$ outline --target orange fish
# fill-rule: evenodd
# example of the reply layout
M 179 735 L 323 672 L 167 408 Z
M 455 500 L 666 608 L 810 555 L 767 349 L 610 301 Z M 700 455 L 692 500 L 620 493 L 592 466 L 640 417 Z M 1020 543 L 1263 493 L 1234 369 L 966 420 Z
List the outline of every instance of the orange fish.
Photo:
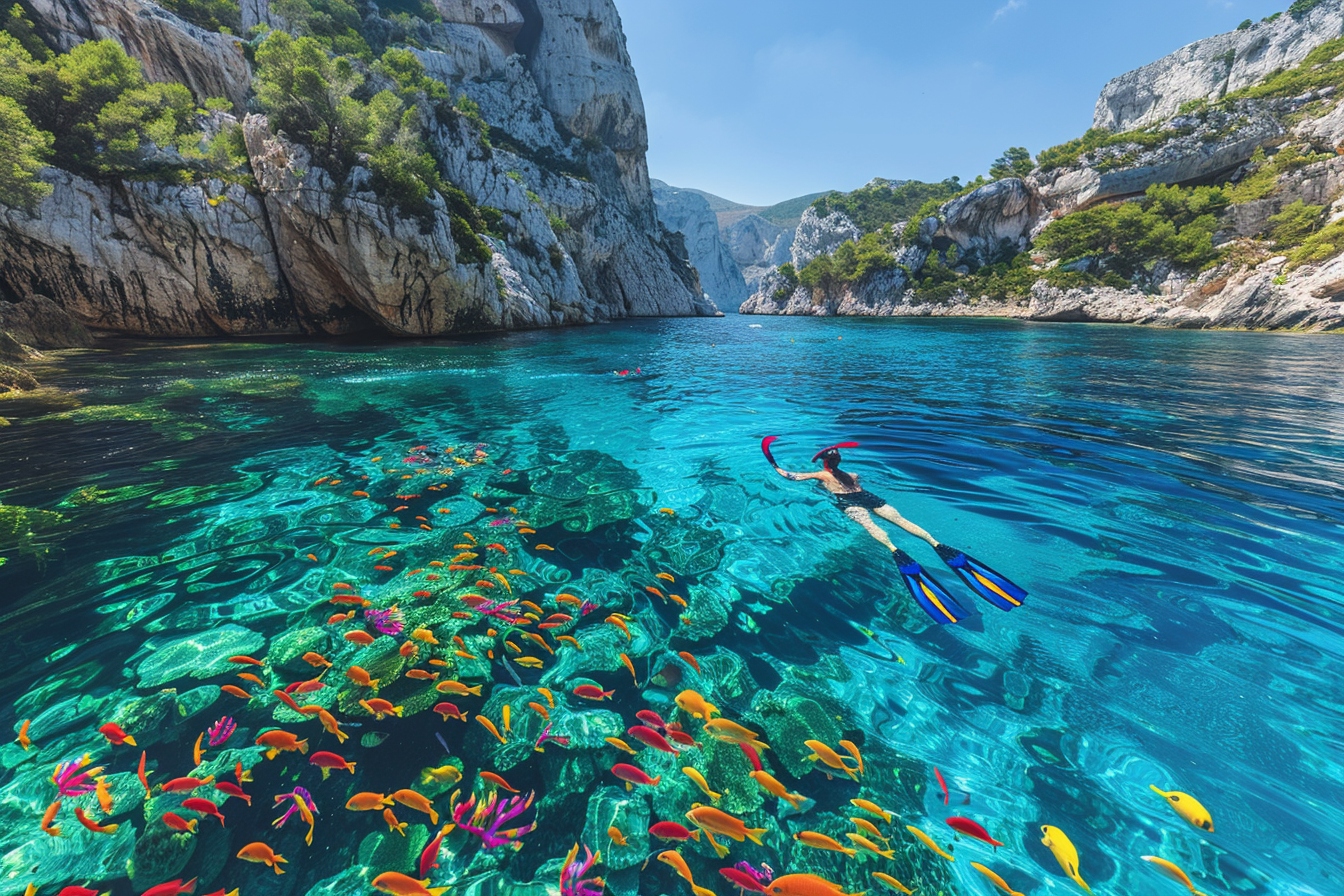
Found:
M 106 776 L 97 778 L 95 794 L 100 807 L 105 815 L 111 815 L 113 812 L 113 800 Z
M 548 709 L 540 703 L 533 701 L 527 704 L 528 708 L 533 710 L 543 717 L 544 720 L 549 721 L 550 719 L 550 715 Z
M 292 697 L 283 690 L 278 689 L 272 692 L 280 701 L 284 703 L 290 708 L 297 712 L 302 713 L 302 709 Z
M 439 677 L 439 673 L 433 673 L 420 669 L 412 669 L 405 672 L 405 677 L 415 679 L 433 681 Z
M 306 739 L 300 741 L 295 734 L 279 729 L 272 729 L 261 734 L 256 740 L 256 744 L 267 748 L 267 757 L 272 760 L 281 752 L 290 752 L 297 751 L 306 756 L 308 748 L 308 743 Z
M 766 891 L 771 896 L 862 896 L 862 894 L 846 894 L 838 884 L 816 875 L 808 874 L 791 874 L 777 877 L 767 886 Z
M 264 687 L 266 686 L 266 682 L 258 676 L 252 673 L 246 672 L 243 673 L 239 673 L 235 676 L 251 683 Z
M 379 810 L 386 806 L 390 806 L 394 803 L 391 798 L 383 794 L 367 792 L 361 792 L 351 796 L 345 805 L 346 810 L 359 811 L 374 811 Z
M 31 720 L 25 719 L 21 724 L 16 741 L 24 751 L 28 751 L 32 744 L 28 734 Z
M 358 595 L 350 594 L 338 594 L 330 598 L 328 602 L 332 604 L 341 605 L 355 605 L 361 607 L 367 607 L 371 605 L 370 601 Z M 348 620 L 353 618 L 353 611 L 344 615 L 344 619 Z
M 336 719 L 326 710 L 320 707 L 314 706 L 305 706 L 304 709 L 306 715 L 308 710 L 316 710 L 316 714 L 324 729 L 329 733 L 334 734 L 337 738 L 339 743 L 343 743 L 348 739 L 349 735 L 342 731 Z
M 738 842 L 748 839 L 758 845 L 763 845 L 760 837 L 768 831 L 764 828 L 748 828 L 743 821 L 716 808 L 705 806 L 697 806 L 686 813 L 686 817 L 697 827 L 709 833 L 728 837 Z
M 138 778 L 145 790 L 147 800 L 151 794 L 151 790 L 147 780 L 148 774 L 146 771 L 147 752 L 143 751 L 139 762 L 137 774 Z
M 678 656 L 690 665 L 698 673 L 702 672 L 697 659 L 690 653 L 686 651 L 678 651 Z
M 629 845 L 627 840 L 623 833 L 614 825 L 608 828 L 607 833 L 613 844 L 620 847 L 626 847 Z
M 160 818 L 168 828 L 176 831 L 183 832 L 195 833 L 199 823 L 198 819 L 187 820 L 173 812 L 167 812 Z
M 195 742 L 193 749 L 193 754 L 194 766 L 201 766 L 204 755 L 202 748 L 202 743 L 204 736 L 204 732 L 201 732 Z
M 388 715 L 394 715 L 399 718 L 403 715 L 404 708 L 400 706 L 395 706 L 388 701 L 380 698 L 373 698 L 368 700 L 360 700 L 359 705 L 374 716 L 376 720 L 381 720 Z
M 356 612 L 352 610 L 347 613 L 340 613 L 332 615 L 326 622 L 333 625 L 343 623 L 349 621 L 354 618 Z
M 136 744 L 134 738 L 125 732 L 119 725 L 109 722 L 98 728 L 98 731 L 105 737 L 109 744 L 116 746 L 126 745 L 135 746 Z
M 481 686 L 469 687 L 461 682 L 453 680 L 447 681 L 440 681 L 435 685 L 435 689 L 441 693 L 452 694 L 458 696 L 474 696 L 481 697 Z
M 382 815 L 383 819 L 388 825 L 390 831 L 395 831 L 405 838 L 405 833 L 408 823 L 404 822 L 399 822 L 391 808 L 384 808 Z
M 619 654 L 620 660 L 630 673 L 632 676 L 634 686 L 638 687 L 638 677 L 634 665 L 630 658 L 626 653 L 623 652 Z
M 487 771 L 483 771 L 478 774 L 480 778 L 497 786 L 511 793 L 520 793 L 517 789 L 511 786 L 506 780 L 496 773 Z
M 277 875 L 285 872 L 278 866 L 288 862 L 281 855 L 277 854 L 267 845 L 261 842 L 254 842 L 245 846 L 237 853 L 236 857 L 245 861 L 262 864 L 271 867 Z
M 566 643 L 571 645 L 582 652 L 582 647 L 578 640 L 574 637 L 569 635 L 560 635 L 555 637 L 556 643 Z
M 61 806 L 61 801 L 58 799 L 47 807 L 40 824 L 40 830 L 45 833 L 51 836 L 57 837 L 61 836 L 61 830 L 59 826 L 53 824 Z
M 162 792 L 167 793 L 184 792 L 210 785 L 214 780 L 214 776 L 210 775 L 204 778 L 186 777 L 173 778 L 162 786 Z
M 413 658 L 417 656 L 419 652 L 419 648 L 414 641 L 409 640 L 400 645 L 399 652 L 401 656 L 407 658 Z
M 862 775 L 864 771 L 864 762 L 858 746 L 848 740 L 840 740 L 839 745 L 854 758 L 857 766 L 857 772 Z
M 230 656 L 227 661 L 231 663 L 258 666 L 264 666 L 263 661 L 257 659 L 246 655 Z
M 87 815 L 83 813 L 83 809 L 75 809 L 75 818 L 79 818 L 79 823 L 96 834 L 116 834 L 118 825 L 100 825 Z
M 429 879 L 419 880 L 398 872 L 386 872 L 379 875 L 372 880 L 371 885 L 376 889 L 392 896 L 441 896 L 451 888 L 447 887 L 429 888 Z
M 320 653 L 310 652 L 303 654 L 302 659 L 315 668 L 332 668 L 332 662 Z
M 632 640 L 632 635 L 625 620 L 616 614 L 607 617 L 604 621 L 615 626 L 625 634 L 628 642 Z
M 355 630 L 344 634 L 343 638 L 352 643 L 362 646 L 367 646 L 373 643 L 375 638 L 367 632 L 362 630 Z
M 544 687 L 538 687 L 537 692 L 545 698 L 550 708 L 555 708 L 556 704 L 552 691 Z
M 395 802 L 415 811 L 420 812 L 429 816 L 431 825 L 437 825 L 439 817 L 430 800 L 421 794 L 411 789 L 403 789 L 395 792 L 390 795 Z
M 376 679 L 371 679 L 368 672 L 360 666 L 351 666 L 346 673 L 347 678 L 354 684 L 364 687 L 368 687 L 377 692 L 380 680 Z

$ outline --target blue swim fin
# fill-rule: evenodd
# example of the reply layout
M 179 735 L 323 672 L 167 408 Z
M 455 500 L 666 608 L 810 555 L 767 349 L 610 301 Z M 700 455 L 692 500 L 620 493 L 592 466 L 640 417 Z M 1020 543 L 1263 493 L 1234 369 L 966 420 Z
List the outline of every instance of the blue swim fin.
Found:
M 940 543 L 935 549 L 939 556 L 956 572 L 966 585 L 990 603 L 1002 610 L 1009 611 L 1021 605 L 1028 592 L 991 567 L 955 548 Z
M 931 576 L 923 570 L 920 564 L 898 547 L 892 554 L 908 590 L 922 609 L 939 625 L 956 624 L 968 615 L 966 610 Z

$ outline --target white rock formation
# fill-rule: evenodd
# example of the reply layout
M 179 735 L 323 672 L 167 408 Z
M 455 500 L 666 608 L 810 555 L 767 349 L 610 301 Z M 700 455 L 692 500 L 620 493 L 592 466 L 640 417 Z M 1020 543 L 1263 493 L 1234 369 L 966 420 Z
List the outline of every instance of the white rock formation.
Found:
M 763 277 L 771 270 L 790 260 L 796 228 L 782 228 L 756 214 L 750 214 L 733 223 L 721 231 L 731 257 L 740 271 L 750 293 L 758 292 Z
M 1104 87 L 1094 112 L 1094 127 L 1120 132 L 1153 124 L 1176 115 L 1182 104 L 1198 99 L 1217 100 L 1227 93 L 1258 83 L 1275 70 L 1295 67 L 1315 48 L 1344 34 L 1344 0 L 1327 0 L 1301 17 L 1283 14 L 1273 21 L 1258 22 L 1245 30 L 1235 31 L 1197 41 L 1162 59 L 1113 79 Z
M 858 240 L 862 235 L 861 229 L 842 212 L 834 211 L 823 217 L 819 215 L 814 207 L 809 206 L 805 211 L 796 231 L 791 247 L 791 260 L 795 268 L 799 270 L 818 256 L 831 253 L 844 242 Z
M 659 220 L 668 230 L 683 235 L 689 259 L 699 273 L 702 290 L 719 306 L 737 308 L 751 293 L 720 232 L 717 217 L 704 197 L 697 193 L 672 187 L 658 180 L 653 180 L 653 193 Z

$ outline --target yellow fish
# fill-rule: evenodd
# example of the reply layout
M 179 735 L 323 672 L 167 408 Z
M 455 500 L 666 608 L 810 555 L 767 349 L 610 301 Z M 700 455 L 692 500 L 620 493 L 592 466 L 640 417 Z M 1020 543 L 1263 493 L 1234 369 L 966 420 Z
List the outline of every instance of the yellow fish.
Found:
M 539 694 L 545 698 L 550 708 L 555 708 L 556 704 L 552 691 L 544 687 L 538 687 L 537 690 Z
M 539 658 L 528 656 L 514 657 L 514 662 L 527 668 L 538 669 L 544 667 L 544 662 Z
M 674 576 L 665 572 L 660 572 L 656 574 L 656 578 L 660 579 L 667 582 L 675 582 Z
M 858 846 L 867 851 L 890 860 L 894 858 L 894 850 L 889 849 L 883 850 L 860 834 L 851 832 L 846 835 L 850 840 Z
M 632 748 L 621 739 L 614 737 L 606 737 L 605 741 L 609 744 L 631 755 L 637 755 L 637 751 Z
M 873 872 L 872 877 L 889 888 L 898 892 L 911 896 L 915 892 L 909 888 L 894 877 L 881 872 Z
M 620 847 L 625 847 L 629 845 L 623 833 L 614 825 L 608 828 L 607 833 L 613 844 Z
M 1154 785 L 1150 785 L 1150 789 L 1166 799 L 1177 814 L 1192 825 L 1210 833 L 1214 833 L 1214 826 L 1210 814 L 1200 802 L 1188 794 L 1176 791 L 1164 792 Z
M 856 798 L 850 800 L 851 804 L 858 808 L 871 813 L 883 819 L 884 823 L 891 823 L 893 817 L 891 813 L 871 801 Z
M 418 628 L 411 632 L 411 637 L 426 643 L 433 645 L 438 645 L 439 643 L 431 631 L 425 628 Z
M 992 870 L 980 863 L 972 862 L 971 867 L 973 868 L 1010 896 L 1023 896 L 1022 893 L 1013 890 L 1009 884 L 1000 876 Z
M 446 765 L 435 768 L 426 768 L 422 770 L 422 786 L 434 783 L 456 783 L 462 780 L 462 772 L 457 766 Z
M 1068 877 L 1089 893 L 1092 892 L 1089 885 L 1081 878 L 1078 865 L 1078 854 L 1074 845 L 1063 831 L 1053 826 L 1043 825 L 1041 829 L 1043 836 L 1041 841 L 1052 853 Z
M 799 809 L 801 805 L 807 798 L 799 794 L 791 794 L 784 785 L 767 772 L 752 770 L 749 775 L 758 785 L 765 792 L 790 803 L 794 809 Z
M 708 722 L 719 713 L 718 708 L 709 702 L 700 694 L 693 690 L 685 690 L 676 695 L 675 702 L 678 707 L 692 716 Z
M 1169 861 L 1157 856 L 1146 855 L 1139 858 L 1152 864 L 1163 874 L 1188 888 L 1194 896 L 1205 896 L 1201 891 L 1196 890 L 1190 878 L 1180 867 Z
M 706 780 L 698 770 L 690 766 L 682 767 L 683 773 L 693 781 L 701 791 L 713 801 L 720 799 L 722 795 L 711 790 Z
M 906 827 L 909 832 L 940 856 L 953 863 L 956 859 L 938 846 L 931 837 L 921 830 L 913 826 L 907 825 Z

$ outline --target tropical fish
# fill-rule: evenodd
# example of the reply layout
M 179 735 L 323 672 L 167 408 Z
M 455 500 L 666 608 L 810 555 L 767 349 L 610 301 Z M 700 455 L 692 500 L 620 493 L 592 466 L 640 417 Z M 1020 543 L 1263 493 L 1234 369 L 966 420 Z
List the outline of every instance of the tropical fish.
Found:
M 437 861 L 444 837 L 455 828 L 455 824 L 446 824 L 423 850 L 419 859 L 418 870 L 421 878 L 427 878 L 431 870 L 439 867 Z
M 767 832 L 765 828 L 749 828 L 739 819 L 713 807 L 696 805 L 685 816 L 699 828 L 710 834 L 720 834 L 741 843 L 747 838 L 757 845 L 763 845 L 760 837 Z
M 96 780 L 95 796 L 104 815 L 112 815 L 114 805 L 108 782 L 106 776 L 100 776 Z
M 136 742 L 134 738 L 128 734 L 117 724 L 109 722 L 99 727 L 98 731 L 105 737 L 109 744 L 116 746 L 126 745 L 135 746 Z
M 756 781 L 759 787 L 767 793 L 790 803 L 794 809 L 799 809 L 808 798 L 798 794 L 789 792 L 785 786 L 771 775 L 763 770 L 753 770 L 748 775 Z
M 808 874 L 792 874 L 775 878 L 766 887 L 766 891 L 769 896 L 862 896 L 862 894 L 845 894 L 839 885 L 819 876 Z
M 621 847 L 627 847 L 629 844 L 624 834 L 614 824 L 607 829 L 607 835 L 614 845 Z
M 751 875 L 737 868 L 723 868 L 719 870 L 719 874 L 742 891 L 748 891 L 760 893 L 766 893 L 765 889 L 761 882 Z
M 369 673 L 360 666 L 355 665 L 350 667 L 346 672 L 346 677 L 353 683 L 359 686 L 368 687 L 376 692 L 379 688 L 380 680 L 371 678 Z
M 934 767 L 935 775 L 944 797 L 944 804 L 948 806 L 950 799 L 950 795 L 945 781 L 940 770 L 936 767 Z
M 450 718 L 455 718 L 461 721 L 466 721 L 467 717 L 455 704 L 448 702 L 440 702 L 434 706 L 432 711 L 441 715 L 445 722 Z
M 482 726 L 502 744 L 507 743 L 506 739 L 499 731 L 492 721 L 482 714 L 478 713 L 475 718 Z
M 654 836 L 665 841 L 684 841 L 690 839 L 698 841 L 701 833 L 699 829 L 689 830 L 678 823 L 667 821 L 661 821 L 656 823 L 649 828 L 649 833 Z
M 1043 837 L 1041 841 L 1052 853 L 1068 877 L 1090 894 L 1092 890 L 1081 877 L 1078 862 L 1078 854 L 1076 848 L 1064 832 L 1058 828 L 1048 825 L 1042 825 L 1041 830 Z
M 686 651 L 678 651 L 678 656 L 689 665 L 698 673 L 700 673 L 701 669 L 697 659 L 690 653 Z
M 855 816 L 848 819 L 858 828 L 860 832 L 879 838 L 884 842 L 889 842 L 889 838 L 881 832 L 877 826 L 865 818 Z
M 450 887 L 429 888 L 429 879 L 421 881 L 397 872 L 385 872 L 374 878 L 371 883 L 374 888 L 394 896 L 441 896 L 448 891 Z
M 254 842 L 245 846 L 237 853 L 236 857 L 245 861 L 262 864 L 271 867 L 277 875 L 285 872 L 278 866 L 288 862 L 281 855 L 277 854 L 267 845 L 261 842 Z
M 992 838 L 986 830 L 979 824 L 967 818 L 955 816 L 946 819 L 947 824 L 959 833 L 987 843 L 996 848 L 1005 844 Z
M 227 661 L 235 664 L 250 665 L 259 667 L 264 666 L 264 662 L 260 660 L 247 655 L 237 655 L 229 657 Z
M 857 769 L 850 768 L 845 760 L 825 744 L 816 740 L 806 740 L 804 744 L 814 752 L 805 758 L 805 761 L 819 761 L 829 767 L 843 772 L 852 779 L 857 781 Z
M 758 752 L 751 744 L 745 743 L 737 743 L 738 747 L 748 760 L 755 771 L 763 771 L 763 766 Z
M 405 838 L 408 822 L 399 822 L 392 808 L 383 808 L 382 816 L 390 831 L 394 831 Z
M 696 885 L 691 872 L 683 857 L 677 851 L 669 850 L 658 854 L 657 859 L 673 868 L 676 873 L 690 884 L 694 896 L 713 896 L 713 891 Z
M 985 866 L 979 863 L 971 862 L 971 867 L 973 868 L 1010 896 L 1022 896 L 1024 895 L 1016 891 L 1000 876 L 992 870 Z
M 1189 794 L 1175 791 L 1165 792 L 1161 790 L 1154 785 L 1150 785 L 1150 789 L 1166 799 L 1177 814 L 1186 821 L 1194 826 L 1210 833 L 1214 833 L 1214 825 L 1210 814 L 1200 802 Z
M 632 641 L 632 635 L 628 627 L 626 620 L 615 614 L 607 617 L 604 621 L 609 624 L 613 625 L 623 632 L 627 638 L 627 642 Z
M 58 799 L 49 805 L 45 811 L 40 824 L 40 830 L 48 835 L 57 837 L 61 836 L 61 828 L 53 823 L 61 806 L 61 801 Z
M 642 770 L 629 764 L 617 763 L 611 767 L 611 773 L 626 783 L 626 790 L 632 790 L 634 785 L 651 786 L 657 786 L 661 780 L 661 776 L 651 778 Z
M 665 737 L 649 727 L 638 725 L 628 729 L 627 734 L 649 747 L 662 752 L 677 755 L 678 751 L 668 743 Z
M 1201 891 L 1196 890 L 1190 878 L 1180 867 L 1169 861 L 1157 856 L 1146 855 L 1139 858 L 1152 864 L 1162 873 L 1173 880 L 1186 886 L 1194 896 L 1205 896 Z
M 142 755 L 139 761 L 137 773 L 138 779 L 144 788 L 146 793 L 147 800 L 151 794 L 151 790 L 147 780 L 148 774 L 146 771 L 147 752 L 142 751 Z
M 716 801 L 721 798 L 722 794 L 713 791 L 709 786 L 706 780 L 698 770 L 690 766 L 686 766 L 681 769 L 684 774 L 692 780 L 703 793 L 713 801 Z
M 359 705 L 380 721 L 388 715 L 394 715 L 399 718 L 403 715 L 404 707 L 394 705 L 389 701 L 379 698 L 372 698 L 364 700 L 360 700 Z
M 77 807 L 75 810 L 75 816 L 82 826 L 95 833 L 110 834 L 114 834 L 119 828 L 118 824 L 101 825 L 88 818 L 83 809 Z
M 29 750 L 32 744 L 28 734 L 31 720 L 26 719 L 21 722 L 16 741 L 25 752 Z
M 278 699 L 296 712 L 302 713 L 302 709 L 299 705 L 289 694 L 282 690 L 276 690 L 272 692 Z
M 161 787 L 163 793 L 185 792 L 211 785 L 214 781 L 214 776 L 208 776 L 204 778 L 182 777 L 171 779 Z
M 437 825 L 439 816 L 428 798 L 412 789 L 403 789 L 395 792 L 390 795 L 395 802 L 415 811 L 429 815 L 431 825 Z
M 405 677 L 412 679 L 430 681 L 436 681 L 439 677 L 439 673 L 432 673 L 422 669 L 410 669 L 405 673 Z
M 197 819 L 185 819 L 173 812 L 167 812 L 160 818 L 169 829 L 180 832 L 195 833 L 199 822 Z
M 346 809 L 354 811 L 375 811 L 393 805 L 393 800 L 386 795 L 368 792 L 361 792 L 351 796 L 345 805 Z
M 354 775 L 356 762 L 346 760 L 341 756 L 332 752 L 320 751 L 315 753 L 309 758 L 309 763 L 321 769 L 323 780 L 327 780 L 332 769 L 344 769 Z
M 248 682 L 264 687 L 266 686 L 266 682 L 258 676 L 249 672 L 245 672 L 243 673 L 237 673 L 236 677 Z
M 281 816 L 273 821 L 272 825 L 277 828 L 282 827 L 296 812 L 302 820 L 308 824 L 308 831 L 304 841 L 311 846 L 315 825 L 315 820 L 314 816 L 318 811 L 315 803 L 310 793 L 304 787 L 295 787 L 292 792 L 275 796 L 275 802 L 277 806 L 286 801 L 290 801 L 290 806 Z
M 534 744 L 534 750 L 537 752 L 544 752 L 543 745 L 548 742 L 554 742 L 563 747 L 568 747 L 570 743 L 570 738 L 553 735 L 551 734 L 552 724 L 548 721 L 546 725 Z
M 266 754 L 268 759 L 273 759 L 281 752 L 290 752 L 297 751 L 306 756 L 308 749 L 308 743 L 307 739 L 301 740 L 292 733 L 277 729 L 272 729 L 261 734 L 256 740 L 256 744 L 267 748 Z
M 375 638 L 367 632 L 362 630 L 353 630 L 344 634 L 343 638 L 352 643 L 362 646 L 367 646 L 373 643 Z
M 719 714 L 718 708 L 710 703 L 698 692 L 688 689 L 680 692 L 675 698 L 675 702 L 678 707 L 690 715 L 707 723 L 711 721 L 715 715 Z
M 246 700 L 250 700 L 252 695 L 243 689 L 235 685 L 230 684 L 220 686 L 221 692 Z
M 940 856 L 949 861 L 954 862 L 955 858 L 946 852 L 934 842 L 932 838 L 920 829 L 913 826 L 907 825 L 906 827 L 908 831 L 928 847 Z
M 611 699 L 615 692 L 614 690 L 609 690 L 605 691 L 596 685 L 584 684 L 574 688 L 572 692 L 574 695 L 584 699 L 598 702 Z
M 623 652 L 618 655 L 623 664 L 631 674 L 634 686 L 638 688 L 638 677 L 634 665 L 630 658 L 626 653 Z
M 182 801 L 181 805 L 183 809 L 209 817 L 215 817 L 219 820 L 221 827 L 225 825 L 225 819 L 214 802 L 205 798 L 193 797 Z
M 888 888 L 906 895 L 911 896 L 915 892 L 895 878 L 887 874 L 880 872 L 872 872 L 871 876 L 876 880 Z
M 170 882 L 154 886 L 144 892 L 141 896 L 180 896 L 180 894 L 191 894 L 195 889 L 196 877 L 185 883 L 179 878 Z
M 760 749 L 768 749 L 768 745 L 760 741 L 757 733 L 727 719 L 719 718 L 708 721 L 704 726 L 704 730 L 717 740 L 727 743 L 745 743 Z
M 609 744 L 623 751 L 632 755 L 636 755 L 637 751 L 620 739 L 615 737 L 607 737 L 603 739 Z
M 539 669 L 544 666 L 544 662 L 539 658 L 528 656 L 522 656 L 514 659 L 514 662 L 526 668 Z
M 456 783 L 462 779 L 462 772 L 460 768 L 451 765 L 421 769 L 421 785 L 427 785 L 433 783 Z
M 850 857 L 856 856 L 858 851 L 853 848 L 844 846 L 830 837 L 814 831 L 804 831 L 794 834 L 793 839 L 802 844 L 817 849 L 838 852 Z
M 894 816 L 888 811 L 870 801 L 863 799 L 856 798 L 850 800 L 851 804 L 858 808 L 871 813 L 883 819 L 884 823 L 890 823 Z
M 855 760 L 857 772 L 862 775 L 864 771 L 864 762 L 860 751 L 857 745 L 850 741 L 843 739 L 839 741 L 839 746 L 843 749 Z
M 851 832 L 846 834 L 847 838 L 861 848 L 867 851 L 889 860 L 894 858 L 894 850 L 888 849 L 882 849 L 860 834 Z
M 480 697 L 482 694 L 482 686 L 478 685 L 474 687 L 470 687 L 458 681 L 452 680 L 447 681 L 440 681 L 436 683 L 435 688 L 438 692 L 458 696 L 475 696 Z
M 251 803 L 251 796 L 243 791 L 238 785 L 228 782 L 215 782 L 214 788 L 230 797 L 235 797 L 244 800 L 249 806 Z

